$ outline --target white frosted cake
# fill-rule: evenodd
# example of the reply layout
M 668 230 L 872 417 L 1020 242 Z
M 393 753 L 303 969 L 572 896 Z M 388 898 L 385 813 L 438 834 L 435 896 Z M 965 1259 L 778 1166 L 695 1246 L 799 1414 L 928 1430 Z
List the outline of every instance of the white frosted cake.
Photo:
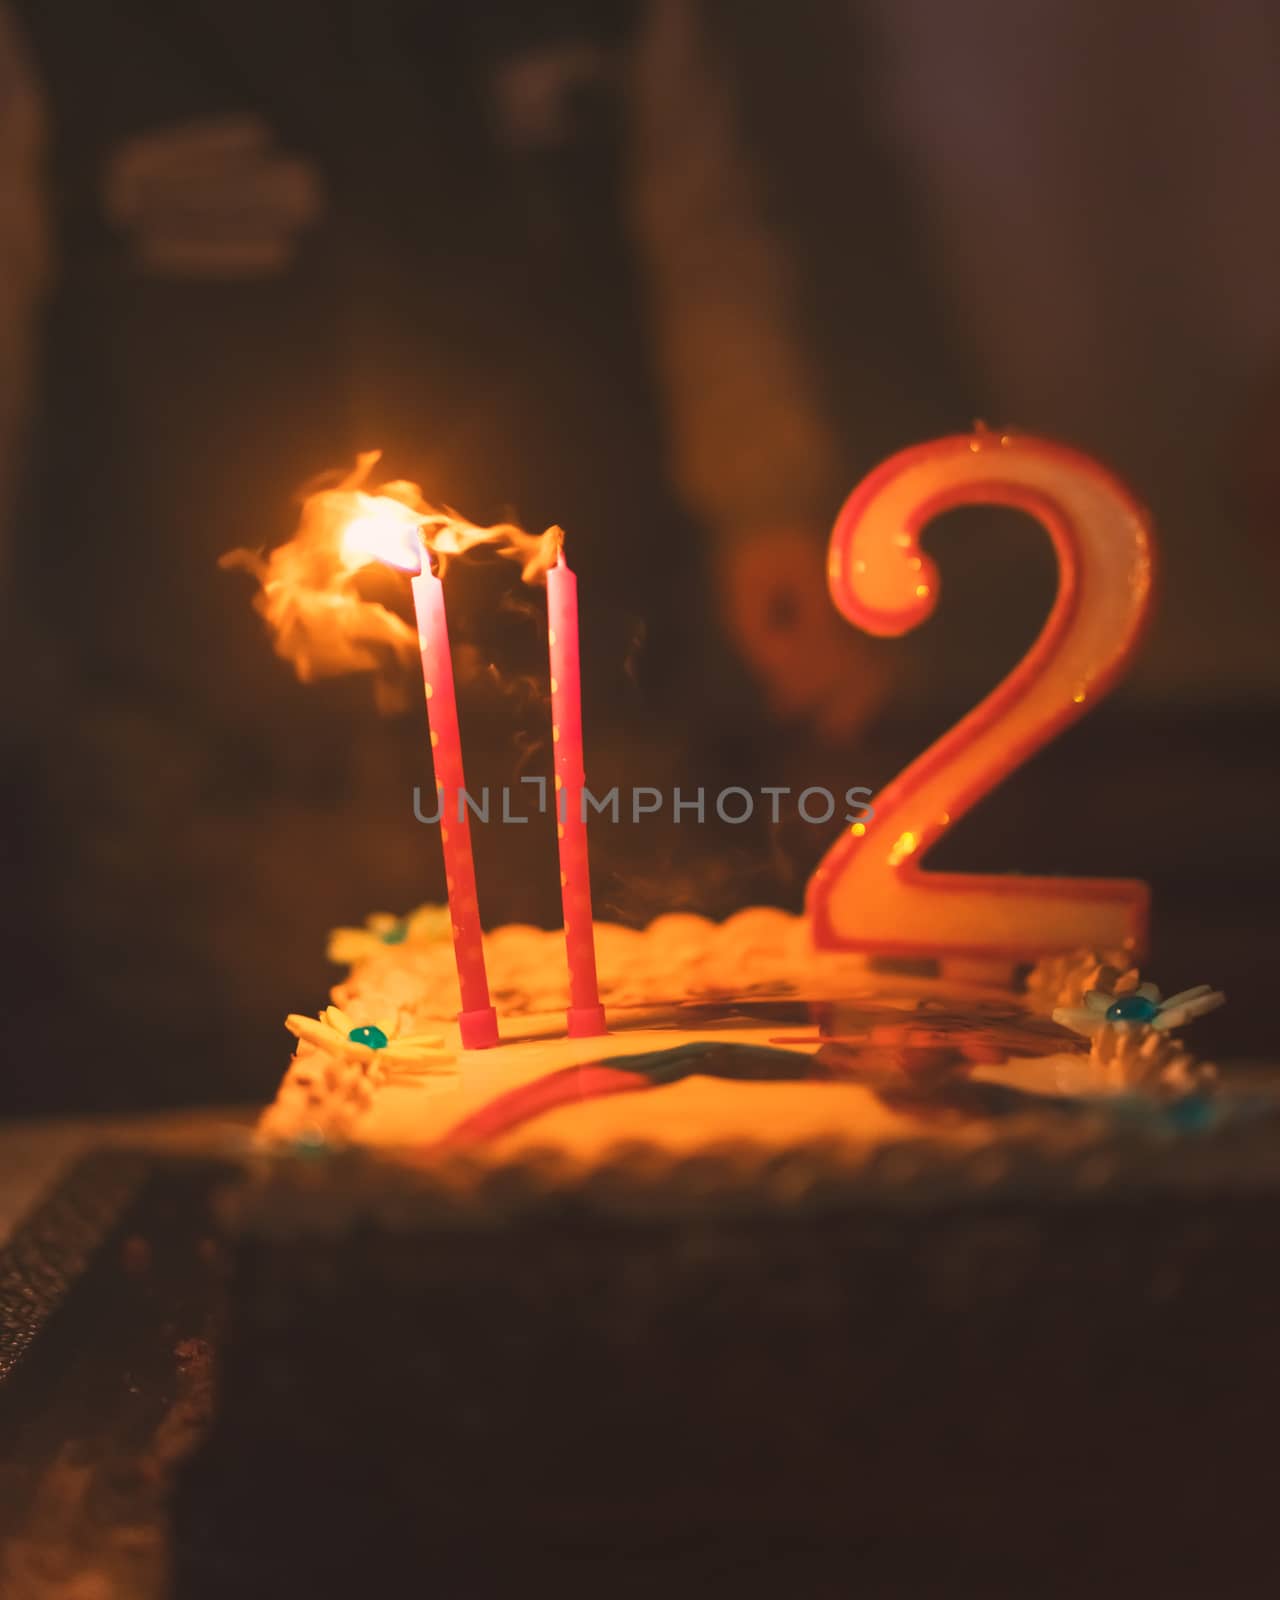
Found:
M 865 1147 L 928 1133 L 963 1140 L 989 1139 L 995 1115 L 1144 1089 L 1166 1099 L 1203 1086 L 1207 1076 L 1160 1025 L 1158 995 L 1118 953 L 1083 952 L 1040 963 L 1018 986 L 877 971 L 864 957 L 814 950 L 806 920 L 774 908 L 749 908 L 718 924 L 688 913 L 661 916 L 642 931 L 604 923 L 596 927 L 599 979 L 610 1030 L 604 1037 L 569 1038 L 563 1028 L 568 986 L 561 933 L 514 924 L 486 935 L 485 957 L 503 1039 L 495 1049 L 463 1051 L 457 1029 L 458 988 L 446 910 L 426 906 L 404 918 L 375 914 L 362 929 L 337 929 L 329 956 L 349 969 L 320 1017 L 289 1016 L 298 1047 L 275 1101 L 261 1120 L 264 1139 L 315 1144 L 352 1143 L 419 1155 L 466 1146 L 498 1159 L 536 1147 L 594 1166 L 620 1145 L 644 1142 L 681 1154 L 730 1141 L 773 1149 L 820 1140 Z M 1124 998 L 1149 1020 L 1104 1020 Z

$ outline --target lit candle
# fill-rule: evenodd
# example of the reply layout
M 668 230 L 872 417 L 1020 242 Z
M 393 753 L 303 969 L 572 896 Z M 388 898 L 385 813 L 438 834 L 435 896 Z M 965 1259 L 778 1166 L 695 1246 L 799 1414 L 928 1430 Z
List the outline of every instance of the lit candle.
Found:
M 435 774 L 440 807 L 440 826 L 452 935 L 461 999 L 458 1021 L 464 1049 L 483 1049 L 498 1043 L 497 1015 L 490 1001 L 485 965 L 468 812 L 464 802 L 465 780 L 457 706 L 442 582 L 425 556 L 421 514 L 389 497 L 365 497 L 359 513 L 342 528 L 341 546 L 345 559 L 355 564 L 372 558 L 410 574 Z
M 606 1033 L 605 1013 L 599 999 L 595 954 L 587 837 L 583 796 L 585 777 L 582 729 L 580 663 L 576 576 L 567 565 L 562 547 L 555 564 L 546 571 L 553 743 L 562 904 L 570 989 L 567 1029 L 571 1037 L 591 1036 Z
M 458 1020 L 464 1049 L 483 1049 L 498 1043 L 497 1015 L 490 1001 L 485 964 L 468 813 L 464 803 L 465 777 L 442 582 L 427 560 L 412 582 L 432 750 L 440 805 L 440 828 L 454 948 L 462 1005 Z

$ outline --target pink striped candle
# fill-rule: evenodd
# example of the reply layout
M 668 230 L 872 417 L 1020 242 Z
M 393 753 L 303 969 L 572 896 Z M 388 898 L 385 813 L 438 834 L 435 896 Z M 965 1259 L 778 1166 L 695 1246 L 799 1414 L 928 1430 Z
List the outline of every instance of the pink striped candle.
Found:
M 462 1005 L 458 1020 L 464 1049 L 483 1049 L 499 1043 L 496 1013 L 490 1001 L 485 964 L 468 813 L 462 799 L 466 786 L 442 582 L 431 568 L 429 557 L 412 581 L 429 725 L 440 810 L 440 828 L 455 955 Z
M 576 1038 L 606 1033 L 605 1011 L 599 1001 L 583 791 L 585 784 L 582 724 L 577 579 L 566 563 L 562 547 L 555 565 L 546 572 L 554 764 L 563 918 L 570 987 L 570 1003 L 567 1013 L 568 1034 Z

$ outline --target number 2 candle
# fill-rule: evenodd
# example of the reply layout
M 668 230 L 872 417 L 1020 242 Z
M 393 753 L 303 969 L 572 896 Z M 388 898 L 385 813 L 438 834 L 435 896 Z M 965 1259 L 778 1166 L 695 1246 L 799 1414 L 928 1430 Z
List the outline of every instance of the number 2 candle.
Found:
M 904 956 L 933 955 L 1020 960 L 1082 947 L 1139 951 L 1145 937 L 1148 890 L 1134 881 L 922 872 L 923 858 L 953 824 L 1005 777 L 1099 701 L 1119 681 L 1139 641 L 1153 594 L 1154 554 L 1147 516 L 1126 488 L 1091 457 L 1044 440 L 982 429 L 907 449 L 884 462 L 856 488 L 839 515 L 830 544 L 829 581 L 835 603 L 851 622 L 874 635 L 902 635 L 930 616 L 938 599 L 938 572 L 918 541 L 931 519 L 960 504 L 1007 505 L 1028 513 L 1048 534 L 1057 555 L 1060 585 L 1048 618 L 1032 648 L 996 688 L 876 797 L 874 817 L 841 835 L 810 881 L 807 904 L 817 944 Z

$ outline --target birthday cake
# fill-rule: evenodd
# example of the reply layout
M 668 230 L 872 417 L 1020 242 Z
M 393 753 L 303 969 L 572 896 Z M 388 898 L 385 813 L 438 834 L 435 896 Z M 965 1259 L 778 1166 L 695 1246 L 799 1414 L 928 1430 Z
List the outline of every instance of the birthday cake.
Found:
M 938 602 L 938 572 L 919 540 L 930 519 L 954 505 L 994 502 L 1019 507 L 1041 524 L 1058 554 L 1059 590 L 1036 643 L 988 696 L 848 821 L 811 880 L 804 919 L 751 908 L 718 927 L 693 916 L 663 916 L 643 930 L 593 924 L 589 870 L 576 582 L 559 528 L 535 538 L 508 524 L 483 529 L 429 503 L 413 483 L 368 484 L 377 453 L 362 456 L 353 472 L 307 496 L 296 535 L 268 555 L 235 554 L 260 582 L 257 604 L 300 676 L 365 670 L 383 687 L 415 652 L 420 656 L 449 904 L 339 932 L 330 953 L 351 971 L 319 1016 L 288 1016 L 299 1049 L 262 1132 L 273 1140 L 393 1148 L 422 1155 L 465 1145 L 497 1159 L 540 1143 L 584 1166 L 608 1161 L 612 1143 L 645 1140 L 672 1152 L 737 1138 L 776 1149 L 810 1137 L 871 1146 L 909 1131 L 892 1102 L 906 1083 L 939 1074 L 1044 1099 L 1134 1085 L 1184 1093 L 1201 1079 L 1168 1031 L 1218 1002 L 1208 986 L 1162 1001 L 1131 967 L 1146 934 L 1147 888 L 1138 881 L 925 873 L 922 864 L 950 827 L 1014 768 L 1103 697 L 1127 669 L 1149 613 L 1155 560 L 1147 516 L 1125 487 L 1090 458 L 1050 442 L 981 428 L 898 453 L 855 488 L 835 524 L 828 563 L 832 599 L 849 620 L 871 634 L 902 635 L 927 618 Z M 445 563 L 482 546 L 519 563 L 523 581 L 546 584 L 549 712 L 564 930 L 511 927 L 482 933 L 443 578 Z M 416 627 L 368 596 L 358 578 L 371 565 L 409 576 Z M 1040 970 L 1022 999 L 1009 999 L 1015 970 L 1046 956 L 1058 962 L 1057 1023 Z M 904 961 L 914 977 L 896 982 L 876 962 Z
M 846 1593 L 852 1569 L 869 1593 L 1035 1593 L 1051 1551 L 1058 1593 L 1120 1592 L 1090 1577 L 1097 1549 L 1173 1593 L 1184 1563 L 1214 1562 L 1220 1578 L 1257 1560 L 1264 1476 L 1239 1466 L 1277 1418 L 1262 1404 L 1278 1315 L 1271 1275 L 1246 1270 L 1252 1254 L 1273 1245 L 1265 1124 L 1224 1105 L 1173 1030 L 1221 998 L 1207 989 L 1164 1000 L 1126 962 L 1088 951 L 1038 962 L 1014 990 L 938 976 L 894 976 L 861 959 L 812 951 L 805 919 L 757 907 L 719 924 L 673 915 L 640 930 L 596 929 L 607 1036 L 566 1038 L 567 979 L 555 935 L 526 927 L 495 930 L 485 949 L 505 1042 L 480 1052 L 460 1049 L 446 916 L 433 908 L 336 932 L 330 951 L 351 965 L 324 1014 L 290 1019 L 298 1050 L 258 1133 L 265 1162 L 222 1203 L 234 1266 L 213 1429 L 183 1472 L 174 1509 L 180 1596 L 401 1593 L 428 1574 L 433 1593 L 499 1597 L 527 1588 L 577 1594 Z
M 223 1202 L 234 1270 L 213 1432 L 185 1470 L 175 1512 L 183 1596 L 433 1592 L 485 1597 L 550 1586 L 572 1593 L 1076 1593 L 1099 1588 L 1085 1553 L 1105 1548 L 1141 1565 L 1147 1590 L 1171 1592 L 1198 1561 L 1246 1551 L 1268 1521 L 1263 1475 L 1227 1469 L 1268 1410 L 1232 1374 L 1269 1374 L 1279 1307 L 1269 1277 L 1240 1267 L 1275 1243 L 1261 1195 L 1275 1192 L 1269 1109 L 1221 1094 L 1178 1030 L 1223 1000 L 1209 985 L 1165 997 L 1137 970 L 1147 899 L 1138 883 L 919 873 L 920 860 L 961 812 L 1109 688 L 1135 644 L 1151 590 L 1146 520 L 1101 468 L 1055 446 L 980 433 L 894 457 L 853 495 L 832 538 L 832 595 L 859 626 L 901 633 L 933 605 L 937 576 L 916 542 L 926 517 L 968 499 L 1020 505 L 1043 523 L 1058 549 L 1062 587 L 1041 637 L 1009 679 L 876 799 L 876 827 L 852 822 L 814 876 L 805 915 L 752 907 L 720 923 L 680 913 L 631 929 L 590 920 L 584 828 L 560 822 L 564 929 L 480 928 L 463 811 L 443 830 L 449 903 L 336 931 L 328 954 L 345 972 L 320 1014 L 287 1016 L 296 1051 L 257 1132 L 258 1170 Z M 303 548 L 261 567 L 262 606 L 295 645 L 302 612 L 332 620 L 359 606 L 343 566 L 352 516 L 372 543 L 371 498 L 348 486 L 305 518 Z M 432 743 L 442 798 L 463 787 L 439 580 L 415 537 L 448 533 L 401 484 L 377 541 L 413 579 Z M 582 785 L 575 658 L 565 667 L 563 613 L 552 613 L 557 788 Z M 328 587 L 299 607 L 294 558 Z

